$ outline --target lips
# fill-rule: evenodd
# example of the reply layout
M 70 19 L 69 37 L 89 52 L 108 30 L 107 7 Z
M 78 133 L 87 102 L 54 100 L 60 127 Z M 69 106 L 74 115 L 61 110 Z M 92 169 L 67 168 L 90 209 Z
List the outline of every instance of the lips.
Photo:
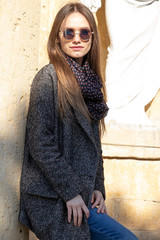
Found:
M 81 46 L 74 46 L 70 48 L 74 50 L 76 51 L 78 51 L 84 48 Z

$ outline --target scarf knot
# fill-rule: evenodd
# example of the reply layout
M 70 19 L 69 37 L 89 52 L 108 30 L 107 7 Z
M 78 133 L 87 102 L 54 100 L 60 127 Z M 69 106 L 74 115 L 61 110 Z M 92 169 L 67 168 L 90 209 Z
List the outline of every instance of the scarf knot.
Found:
M 86 60 L 83 66 L 81 66 L 69 56 L 66 56 L 67 63 L 68 63 L 72 71 L 76 78 L 81 89 L 82 94 L 85 102 L 87 106 L 92 118 L 96 120 L 99 120 L 103 118 L 107 115 L 108 109 L 107 105 L 104 100 L 102 90 L 101 92 L 102 84 L 100 79 L 98 76 L 93 70 L 90 66 L 88 62 Z

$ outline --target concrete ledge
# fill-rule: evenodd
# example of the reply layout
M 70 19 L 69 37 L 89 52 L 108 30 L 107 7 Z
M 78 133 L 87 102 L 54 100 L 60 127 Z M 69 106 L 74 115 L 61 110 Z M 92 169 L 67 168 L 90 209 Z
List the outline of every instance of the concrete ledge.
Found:
M 104 158 L 114 157 L 123 158 L 128 158 L 128 156 L 131 158 L 145 159 L 150 160 L 148 159 L 160 160 L 160 127 L 155 126 L 127 125 L 122 125 L 114 123 L 113 123 L 106 125 L 106 132 L 103 137 L 102 140 L 102 144 L 103 154 Z

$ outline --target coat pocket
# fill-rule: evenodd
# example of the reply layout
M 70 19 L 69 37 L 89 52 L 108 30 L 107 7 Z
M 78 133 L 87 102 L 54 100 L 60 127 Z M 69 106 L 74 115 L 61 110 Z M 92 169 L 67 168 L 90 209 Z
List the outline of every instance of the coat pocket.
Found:
M 39 196 L 47 198 L 58 199 L 59 197 L 52 187 L 52 186 L 48 184 L 44 184 L 46 183 L 41 181 L 40 183 L 36 183 L 33 185 L 29 187 L 28 188 L 27 193 L 28 195 Z

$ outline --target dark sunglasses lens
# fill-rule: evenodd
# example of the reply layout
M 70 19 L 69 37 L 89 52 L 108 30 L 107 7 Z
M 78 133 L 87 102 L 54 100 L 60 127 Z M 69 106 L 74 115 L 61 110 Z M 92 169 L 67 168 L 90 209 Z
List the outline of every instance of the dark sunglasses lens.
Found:
M 88 40 L 90 38 L 91 34 L 90 30 L 86 29 L 82 29 L 80 32 L 80 35 L 81 39 L 86 40 Z
M 67 29 L 63 32 L 64 38 L 69 39 L 67 40 L 73 39 L 74 35 L 74 30 L 70 29 Z

